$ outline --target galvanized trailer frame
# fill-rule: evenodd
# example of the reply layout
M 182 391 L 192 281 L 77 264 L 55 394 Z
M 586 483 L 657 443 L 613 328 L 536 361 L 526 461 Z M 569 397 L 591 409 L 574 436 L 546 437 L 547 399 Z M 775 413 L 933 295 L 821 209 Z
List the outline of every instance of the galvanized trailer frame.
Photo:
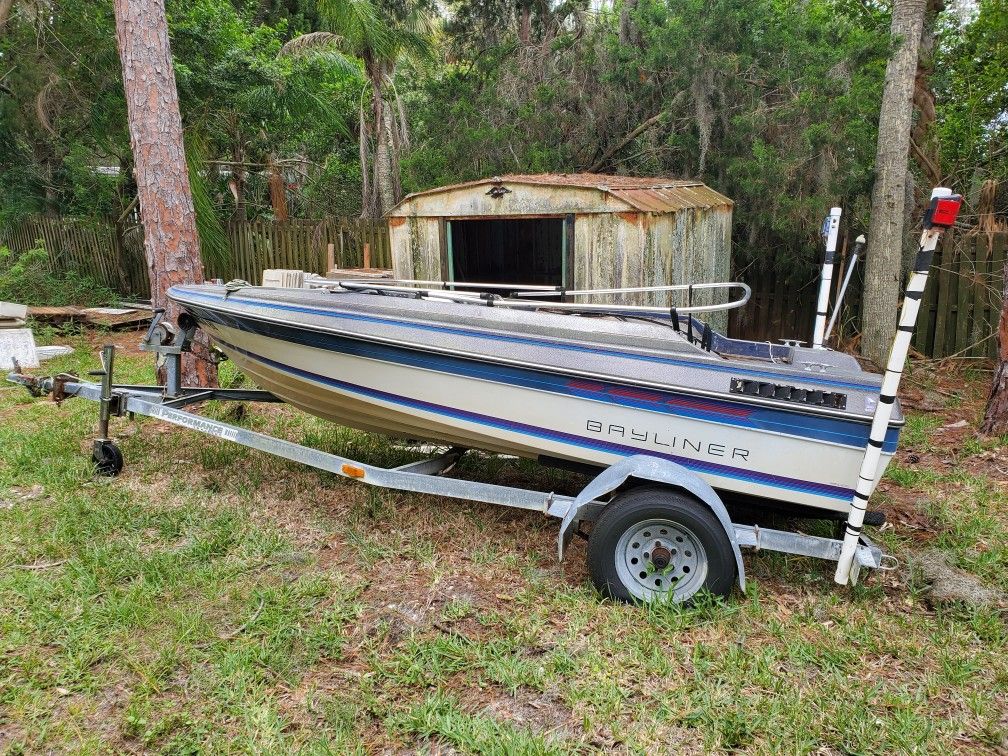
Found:
M 70 374 L 38 378 L 14 372 L 8 375 L 8 381 L 22 385 L 35 396 L 50 395 L 57 403 L 76 396 L 99 403 L 99 416 L 93 454 L 98 473 L 116 476 L 123 467 L 122 455 L 109 434 L 111 417 L 142 415 L 324 470 L 333 474 L 383 488 L 455 498 L 541 512 L 562 520 L 557 545 L 560 560 L 573 534 L 582 534 L 581 523 L 595 521 L 629 481 L 657 484 L 686 493 L 697 507 L 709 509 L 724 529 L 735 557 L 737 583 L 745 591 L 745 575 L 740 548 L 745 547 L 837 561 L 841 552 L 841 540 L 732 522 L 727 510 L 715 491 L 694 473 L 674 463 L 646 455 L 630 456 L 599 473 L 577 496 L 572 496 L 445 476 L 468 450 L 455 447 L 432 457 L 389 469 L 333 454 L 187 411 L 187 406 L 211 400 L 247 402 L 275 402 L 282 401 L 265 390 L 189 388 L 181 385 L 181 353 L 189 351 L 196 324 L 185 318 L 180 322 L 181 334 L 162 320 L 164 311 L 158 311 L 140 348 L 154 353 L 167 375 L 166 386 L 119 384 L 113 382 L 115 347 L 107 344 L 101 351 L 102 369 L 89 375 L 101 381 L 87 381 Z M 855 581 L 861 567 L 886 569 L 887 556 L 863 534 L 856 549 L 852 576 Z

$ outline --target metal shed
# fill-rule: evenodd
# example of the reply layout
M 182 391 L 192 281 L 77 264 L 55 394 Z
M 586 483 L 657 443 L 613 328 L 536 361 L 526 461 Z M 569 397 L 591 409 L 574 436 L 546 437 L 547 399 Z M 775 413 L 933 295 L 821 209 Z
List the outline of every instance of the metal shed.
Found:
M 505 175 L 409 194 L 388 216 L 395 277 L 428 280 L 560 285 L 578 289 L 647 286 L 727 280 L 729 275 L 732 200 L 696 181 L 589 174 Z M 627 301 L 643 304 L 666 304 L 635 295 Z M 725 325 L 722 313 L 716 313 L 711 325 L 722 330 Z

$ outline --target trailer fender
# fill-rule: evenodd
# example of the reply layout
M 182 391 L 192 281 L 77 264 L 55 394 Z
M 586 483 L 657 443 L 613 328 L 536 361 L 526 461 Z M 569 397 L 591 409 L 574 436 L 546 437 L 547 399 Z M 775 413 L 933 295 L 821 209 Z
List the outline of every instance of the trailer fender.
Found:
M 586 507 L 617 488 L 631 477 L 663 484 L 683 490 L 708 507 L 717 517 L 730 541 L 736 559 L 739 586 L 745 592 L 745 573 L 741 553 L 734 526 L 723 503 L 715 491 L 701 478 L 684 467 L 670 461 L 647 455 L 632 455 L 610 466 L 593 479 L 575 498 L 562 520 L 558 537 L 558 556 L 561 561 L 580 520 L 589 519 Z

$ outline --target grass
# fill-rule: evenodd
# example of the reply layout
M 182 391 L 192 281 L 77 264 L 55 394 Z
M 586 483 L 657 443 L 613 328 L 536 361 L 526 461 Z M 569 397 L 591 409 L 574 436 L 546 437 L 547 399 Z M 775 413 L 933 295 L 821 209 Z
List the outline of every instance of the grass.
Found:
M 114 423 L 128 467 L 117 480 L 95 479 L 88 468 L 88 431 L 96 420 L 95 404 L 71 401 L 58 408 L 14 388 L 0 392 L 0 752 L 106 751 L 312 753 L 415 751 L 532 754 L 587 752 L 834 752 L 991 751 L 1004 746 L 1008 711 L 1008 628 L 997 609 L 929 605 L 911 571 L 873 574 L 854 590 L 835 587 L 828 563 L 770 554 L 747 554 L 748 594 L 692 606 L 631 607 L 601 602 L 588 583 L 579 540 L 564 565 L 555 563 L 555 524 L 541 515 L 367 488 L 282 460 L 142 419 Z M 975 470 L 899 460 L 889 471 L 886 497 L 906 496 L 937 525 L 932 544 L 993 588 L 1007 590 L 1008 494 L 1003 484 Z M 323 423 L 284 406 L 251 408 L 240 423 L 384 464 L 399 464 L 417 456 L 383 440 Z M 469 472 L 524 485 L 545 485 L 548 473 L 525 463 L 495 460 Z M 943 450 L 934 418 L 910 416 L 908 451 Z M 76 353 L 46 365 L 47 372 L 95 369 L 91 340 L 73 337 Z M 131 353 L 116 360 L 120 381 L 150 381 L 149 357 Z M 899 557 L 912 559 L 915 544 L 898 530 L 881 535 Z M 976 452 L 961 444 L 964 461 L 1001 446 L 984 441 Z M 214 405 L 205 411 L 223 417 L 230 408 Z

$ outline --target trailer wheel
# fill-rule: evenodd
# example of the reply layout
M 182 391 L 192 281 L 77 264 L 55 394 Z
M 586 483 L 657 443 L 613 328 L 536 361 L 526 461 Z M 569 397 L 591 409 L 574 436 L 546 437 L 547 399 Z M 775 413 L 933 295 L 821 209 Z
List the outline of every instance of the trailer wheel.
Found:
M 728 596 L 736 579 L 737 569 L 732 545 L 719 520 L 706 506 L 678 490 L 657 486 L 646 486 L 629 491 L 615 498 L 603 511 L 590 532 L 587 560 L 592 581 L 603 596 L 622 601 L 657 601 L 689 602 L 701 589 L 718 596 Z
M 117 445 L 110 441 L 95 441 L 92 457 L 96 473 L 103 476 L 110 477 L 117 476 L 122 470 L 124 466 L 124 460 L 121 452 Z

